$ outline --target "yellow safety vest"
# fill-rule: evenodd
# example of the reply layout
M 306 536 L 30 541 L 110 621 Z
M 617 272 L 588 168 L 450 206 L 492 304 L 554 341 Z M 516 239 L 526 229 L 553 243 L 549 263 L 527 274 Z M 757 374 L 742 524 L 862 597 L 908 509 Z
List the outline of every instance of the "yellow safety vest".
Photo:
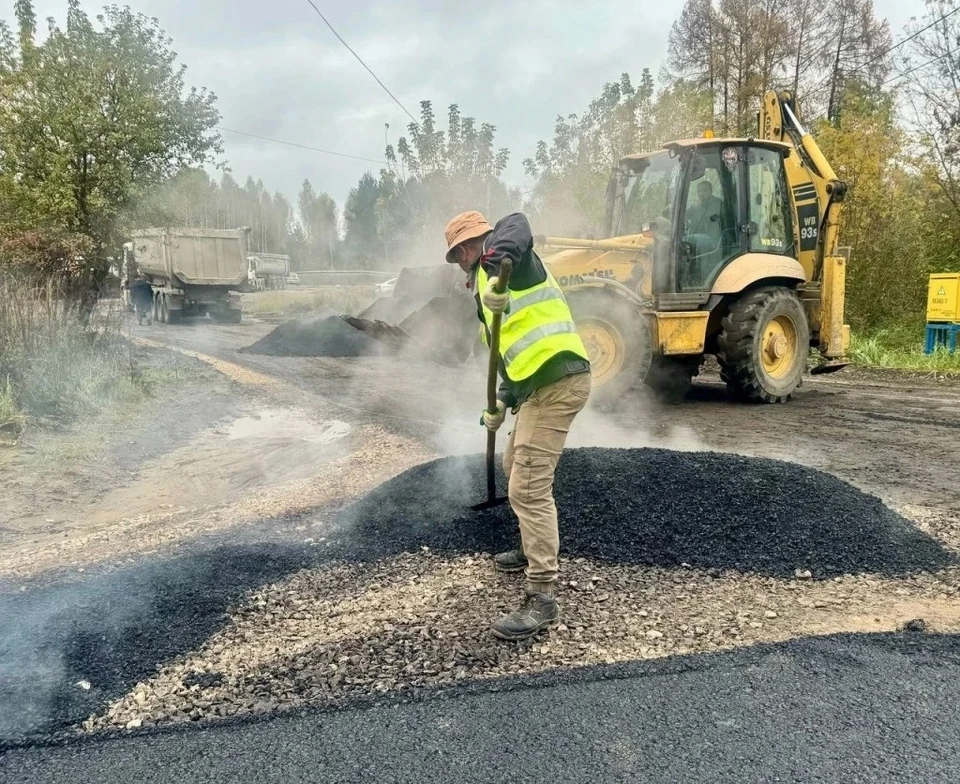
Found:
M 544 282 L 518 292 L 508 289 L 509 307 L 502 317 L 500 336 L 500 353 L 507 376 L 512 381 L 520 381 L 530 378 L 551 358 L 562 352 L 569 352 L 589 361 L 588 354 L 580 337 L 563 293 L 553 276 L 546 270 L 547 277 Z M 493 314 L 482 302 L 482 294 L 486 289 L 489 278 L 482 265 L 478 265 L 476 283 L 486 327 L 483 331 L 483 342 L 488 345 L 488 336 Z

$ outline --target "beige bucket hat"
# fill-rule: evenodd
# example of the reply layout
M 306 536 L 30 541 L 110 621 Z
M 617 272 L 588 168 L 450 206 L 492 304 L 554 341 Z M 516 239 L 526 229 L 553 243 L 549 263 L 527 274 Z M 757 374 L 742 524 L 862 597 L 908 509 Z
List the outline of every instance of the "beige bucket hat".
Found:
M 450 256 L 452 251 L 457 245 L 468 240 L 480 237 L 493 230 L 493 228 L 479 211 L 467 211 L 456 216 L 448 223 L 444 233 L 448 248 L 446 256 L 446 261 L 453 264 L 456 260 Z

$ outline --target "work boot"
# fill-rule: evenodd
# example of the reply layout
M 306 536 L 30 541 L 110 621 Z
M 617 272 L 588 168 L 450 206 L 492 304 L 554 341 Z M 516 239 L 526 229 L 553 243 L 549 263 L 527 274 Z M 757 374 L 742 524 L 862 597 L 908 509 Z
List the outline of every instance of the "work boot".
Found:
M 526 596 L 526 601 L 520 610 L 512 612 L 504 616 L 492 626 L 492 633 L 499 639 L 513 641 L 525 639 L 559 620 L 559 606 L 554 597 L 548 594 L 532 592 L 528 590 Z
M 527 567 L 528 561 L 521 549 L 515 549 L 494 556 L 494 563 L 497 570 L 503 572 L 510 573 L 522 571 Z

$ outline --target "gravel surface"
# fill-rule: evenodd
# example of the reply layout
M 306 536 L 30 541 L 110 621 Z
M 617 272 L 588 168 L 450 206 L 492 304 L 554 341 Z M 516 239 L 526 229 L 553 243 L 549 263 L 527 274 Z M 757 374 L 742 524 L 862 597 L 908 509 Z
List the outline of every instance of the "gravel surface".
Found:
M 960 643 L 955 636 L 887 634 L 813 639 L 712 655 L 565 671 L 503 682 L 497 691 L 476 691 L 464 686 L 430 693 L 439 699 L 328 714 L 308 714 L 202 732 L 162 734 L 49 748 L 19 749 L 0 757 L 0 780 L 25 784 L 78 784 L 140 781 L 208 784 L 221 781 L 291 782 L 609 782 L 638 781 L 667 784 L 766 784 L 772 782 L 867 784 L 920 784 L 955 781 L 960 759 L 956 738 L 960 730 Z
M 815 579 L 858 572 L 901 574 L 942 568 L 956 561 L 941 545 L 885 506 L 881 501 L 827 474 L 787 462 L 717 453 L 688 453 L 657 449 L 587 449 L 566 449 L 558 467 L 556 489 L 562 550 L 571 556 L 588 556 L 609 562 L 730 569 L 788 576 L 809 570 Z M 486 498 L 482 457 L 443 459 L 415 467 L 382 485 L 343 513 L 344 532 L 330 548 L 343 558 L 378 559 L 425 545 L 444 552 L 497 552 L 517 544 L 516 520 L 507 504 L 478 514 L 468 507 Z
M 262 714 L 296 706 L 343 706 L 398 692 L 535 673 L 558 668 L 656 658 L 783 640 L 806 634 L 892 630 L 920 618 L 933 631 L 960 631 L 959 575 L 955 567 L 940 574 L 898 579 L 851 575 L 820 582 L 803 577 L 788 579 L 715 570 L 665 569 L 601 563 L 582 558 L 564 561 L 560 592 L 562 620 L 550 633 L 520 644 L 503 645 L 488 632 L 491 621 L 518 602 L 523 577 L 496 574 L 487 556 L 475 555 L 451 559 L 423 552 L 369 564 L 335 564 L 302 571 L 283 581 L 254 591 L 233 611 L 228 622 L 197 650 L 171 662 L 83 725 L 87 731 L 159 726 Z
M 356 445 L 348 455 L 325 463 L 309 478 L 261 486 L 254 492 L 233 503 L 208 509 L 159 507 L 146 514 L 140 514 L 53 541 L 22 545 L 16 550 L 0 551 L 0 593 L 19 579 L 32 577 L 44 572 L 65 570 L 75 572 L 107 560 L 130 561 L 131 557 L 166 551 L 171 547 L 209 533 L 231 531 L 238 536 L 243 527 L 257 527 L 259 521 L 277 518 L 308 517 L 301 526 L 305 531 L 329 528 L 329 517 L 342 505 L 369 491 L 401 471 L 435 457 L 418 443 L 391 433 L 376 425 L 364 425 L 355 431 L 352 438 Z M 164 488 L 184 480 L 184 472 L 162 463 L 152 465 L 145 473 L 162 484 L 170 472 L 175 472 L 175 481 L 164 483 Z M 228 441 L 224 448 L 234 457 L 235 451 Z M 204 480 L 202 476 L 195 481 L 202 489 Z
M 240 352 L 277 356 L 318 357 L 355 357 L 385 354 L 384 345 L 349 325 L 339 315 L 322 315 L 289 321 L 278 326 L 271 332 L 250 346 L 239 350 Z

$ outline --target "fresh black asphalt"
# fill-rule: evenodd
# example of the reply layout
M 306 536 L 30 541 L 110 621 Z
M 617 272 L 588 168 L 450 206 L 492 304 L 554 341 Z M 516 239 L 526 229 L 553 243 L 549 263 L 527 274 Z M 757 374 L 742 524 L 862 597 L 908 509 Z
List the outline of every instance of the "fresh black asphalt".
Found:
M 495 552 L 515 544 L 516 522 L 507 506 L 476 514 L 467 508 L 485 494 L 480 457 L 438 460 L 417 467 L 385 483 L 343 513 L 329 540 L 308 546 L 301 540 L 259 543 L 253 531 L 246 542 L 194 548 L 173 557 L 150 558 L 125 566 L 0 592 L 0 747 L 61 732 L 100 710 L 174 657 L 196 649 L 226 622 L 230 606 L 248 591 L 334 559 L 370 561 L 428 547 L 450 553 Z M 557 492 L 563 553 L 611 562 L 759 571 L 791 578 L 796 568 L 810 569 L 816 579 L 846 572 L 908 573 L 941 568 L 955 560 L 942 546 L 872 497 L 829 475 L 784 462 L 730 455 L 645 449 L 623 450 L 576 449 L 565 452 L 559 467 Z
M 383 354 L 387 350 L 382 343 L 351 326 L 338 316 L 322 313 L 316 316 L 285 322 L 249 347 L 240 349 L 241 352 L 274 356 L 338 357 L 353 357 Z
M 59 731 L 90 716 L 152 674 L 166 661 L 198 647 L 226 622 L 229 606 L 246 592 L 316 563 L 311 550 L 302 544 L 258 544 L 216 546 L 169 558 L 147 559 L 130 566 L 87 573 L 80 579 L 64 578 L 0 592 L 0 745 Z
M 253 784 L 312 782 L 551 782 L 618 782 L 744 784 L 778 782 L 856 784 L 941 784 L 960 780 L 960 638 L 910 633 L 811 639 L 752 649 L 540 676 L 523 685 L 508 682 L 501 690 L 458 690 L 399 704 L 329 713 L 298 714 L 261 722 L 56 746 L 13 749 L 0 756 L 0 781 L 4 784 L 89 784 L 249 782 Z
M 706 569 L 729 569 L 792 577 L 797 569 L 810 571 L 815 579 L 862 572 L 896 575 L 938 570 L 956 561 L 954 555 L 874 497 L 826 473 L 783 461 L 726 454 L 648 449 L 566 449 L 557 468 L 556 491 L 562 553 L 615 563 L 673 567 L 685 564 Z M 481 456 L 442 459 L 418 466 L 381 485 L 343 513 L 344 532 L 331 548 L 346 559 L 376 560 L 423 545 L 441 552 L 495 552 L 517 546 L 517 521 L 507 504 L 477 514 L 468 507 L 487 498 Z M 501 494 L 507 491 L 501 474 L 497 482 Z

